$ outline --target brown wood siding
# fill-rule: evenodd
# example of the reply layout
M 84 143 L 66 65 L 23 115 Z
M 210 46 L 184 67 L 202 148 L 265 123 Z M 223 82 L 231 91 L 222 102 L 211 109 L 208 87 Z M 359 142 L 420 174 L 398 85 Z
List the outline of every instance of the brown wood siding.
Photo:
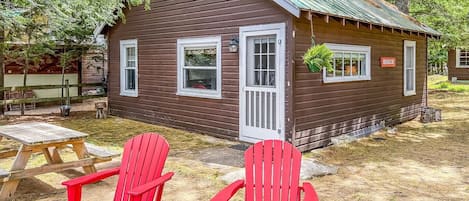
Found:
M 452 80 L 453 77 L 457 77 L 458 80 L 469 80 L 469 68 L 456 68 L 456 51 L 454 50 L 450 50 L 448 53 L 448 76 L 449 80 Z
M 344 26 L 338 21 L 331 19 L 329 23 L 325 22 L 323 18 L 313 18 L 314 24 L 314 32 L 317 44 L 326 43 L 333 43 L 371 46 L 371 81 L 360 81 L 337 83 L 322 83 L 322 73 L 310 73 L 303 63 L 302 56 L 311 45 L 311 36 L 310 21 L 304 17 L 295 21 L 296 38 L 295 51 L 295 74 L 294 91 L 295 101 L 294 110 L 296 133 L 294 139 L 295 145 L 302 150 L 308 150 L 329 144 L 331 137 L 356 131 L 372 125 L 379 124 L 382 120 L 386 121 L 386 125 L 391 125 L 415 118 L 419 113 L 423 98 L 426 72 L 426 38 L 414 35 L 393 33 L 389 30 L 382 31 L 378 29 L 369 30 L 368 25 L 357 28 L 356 24 L 348 24 Z M 403 96 L 403 40 L 417 41 L 416 77 L 417 95 L 407 97 Z M 383 56 L 397 57 L 397 68 L 380 68 L 378 59 Z
M 102 79 L 107 76 L 107 66 L 106 62 L 102 63 L 104 62 L 100 60 L 95 60 L 94 57 L 101 58 L 104 56 L 99 52 L 95 51 L 89 51 L 87 54 L 82 57 L 82 64 L 81 75 L 82 77 L 81 82 L 84 83 L 99 83 L 103 81 Z M 82 88 L 82 92 L 84 92 L 88 90 L 93 90 L 96 88 L 94 87 L 86 87 Z
M 269 0 L 175 0 L 171 1 L 157 0 L 152 3 L 152 9 L 145 12 L 141 6 L 126 11 L 126 24 L 118 23 L 108 32 L 110 65 L 109 82 L 110 86 L 109 103 L 112 114 L 152 123 L 156 123 L 226 138 L 238 139 L 238 130 L 239 114 L 238 110 L 239 76 L 238 53 L 229 53 L 228 46 L 231 39 L 239 35 L 239 27 L 253 25 L 275 23 L 287 23 L 287 31 L 292 29 L 292 17 L 284 10 Z M 206 36 L 222 36 L 222 99 L 211 99 L 180 96 L 176 96 L 177 86 L 177 68 L 176 53 L 177 39 L 191 37 L 203 37 Z M 135 98 L 120 96 L 119 81 L 119 40 L 138 39 L 139 81 L 139 97 Z M 286 36 L 292 38 L 289 31 Z M 289 55 L 287 61 L 292 60 Z M 291 54 L 287 51 L 287 55 Z

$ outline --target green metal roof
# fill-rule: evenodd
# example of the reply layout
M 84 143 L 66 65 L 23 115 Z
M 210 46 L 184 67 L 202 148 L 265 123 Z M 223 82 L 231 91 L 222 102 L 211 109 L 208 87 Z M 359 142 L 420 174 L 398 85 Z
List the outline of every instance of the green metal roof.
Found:
M 386 27 L 396 28 L 430 34 L 436 36 L 442 35 L 439 32 L 419 22 L 413 18 L 401 12 L 393 5 L 383 0 L 288 0 L 302 10 L 309 10 L 313 12 L 323 14 L 345 18 L 378 25 L 382 25 Z

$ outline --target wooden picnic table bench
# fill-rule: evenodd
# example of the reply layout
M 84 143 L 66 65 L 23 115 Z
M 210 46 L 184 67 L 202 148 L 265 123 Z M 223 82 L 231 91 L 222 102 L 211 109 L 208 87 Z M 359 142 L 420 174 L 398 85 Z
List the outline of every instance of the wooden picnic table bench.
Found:
M 115 153 L 111 152 L 92 144 L 85 143 L 85 138 L 87 134 L 69 129 L 45 123 L 32 122 L 5 126 L 0 126 L 0 142 L 4 137 L 21 143 L 19 150 L 8 150 L 0 152 L 0 159 L 10 157 L 16 156 L 10 171 L 0 169 L 0 183 L 3 183 L 0 193 L 0 201 L 6 200 L 12 197 L 19 183 L 20 179 L 35 176 L 41 174 L 52 172 L 57 172 L 82 166 L 86 174 L 97 172 L 94 164 L 112 160 L 112 158 L 119 155 Z M 32 153 L 37 153 L 42 152 L 46 158 L 47 164 L 37 167 L 26 169 L 25 168 Z M 77 156 L 78 160 L 64 162 L 62 159 L 58 150 L 70 146 Z

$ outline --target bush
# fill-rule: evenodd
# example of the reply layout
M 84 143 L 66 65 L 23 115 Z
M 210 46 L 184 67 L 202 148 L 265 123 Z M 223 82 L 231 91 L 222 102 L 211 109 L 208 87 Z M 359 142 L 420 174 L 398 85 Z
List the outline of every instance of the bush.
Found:
M 440 83 L 439 88 L 444 89 L 446 89 L 451 85 L 447 82 L 442 82 L 444 83 Z

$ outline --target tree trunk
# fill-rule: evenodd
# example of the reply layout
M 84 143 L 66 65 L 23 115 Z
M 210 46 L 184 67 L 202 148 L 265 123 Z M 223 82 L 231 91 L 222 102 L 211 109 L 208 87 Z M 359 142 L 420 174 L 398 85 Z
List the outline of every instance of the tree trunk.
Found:
M 442 76 L 443 75 L 445 75 L 445 65 L 443 65 L 443 62 L 440 62 L 440 67 Z
M 395 4 L 401 12 L 406 13 L 404 14 L 409 14 L 409 12 L 410 0 L 395 0 Z
M 0 87 L 3 88 L 4 86 L 4 55 L 3 48 L 0 47 Z M 1 46 L 4 42 L 4 32 L 3 25 L 0 25 L 0 44 Z M 3 101 L 4 99 L 4 90 L 0 91 L 0 100 Z M 0 106 L 0 115 L 3 115 L 4 113 L 4 105 Z
M 61 81 L 62 88 L 61 89 L 61 104 L 63 105 L 65 104 L 64 97 L 64 92 L 65 76 L 65 67 L 66 63 L 64 59 L 65 58 L 66 48 L 65 44 L 64 43 L 63 50 L 62 58 L 60 58 L 62 62 L 61 67 L 62 67 L 61 72 L 62 76 Z
M 28 35 L 27 42 L 27 47 L 25 57 L 25 64 L 23 68 L 23 90 L 21 90 L 21 95 L 22 99 L 25 99 L 25 91 L 24 89 L 27 85 L 27 75 L 30 65 L 29 67 L 30 55 L 31 44 L 30 37 L 31 39 L 30 35 Z M 25 113 L 25 103 L 21 103 L 20 105 L 21 115 L 24 115 Z
M 23 87 L 27 87 L 26 86 L 27 80 L 27 70 L 28 72 L 27 68 L 24 68 L 23 71 Z M 25 103 L 21 103 L 20 106 L 21 111 L 21 115 L 24 115 L 25 113 Z M 22 99 L 25 99 L 25 92 L 24 88 L 21 91 L 21 95 Z M 29 61 L 27 58 L 26 61 Z M 25 65 L 28 66 L 30 65 Z

